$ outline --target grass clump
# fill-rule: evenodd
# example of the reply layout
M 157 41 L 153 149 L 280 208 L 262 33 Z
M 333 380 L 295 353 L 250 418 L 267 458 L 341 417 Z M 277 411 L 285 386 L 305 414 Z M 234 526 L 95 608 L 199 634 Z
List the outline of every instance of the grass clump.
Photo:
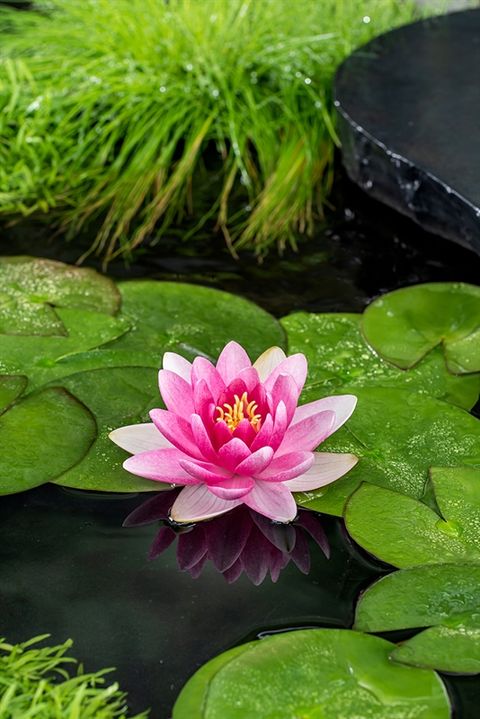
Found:
M 331 186 L 333 152 L 337 139 L 333 121 L 331 83 L 335 68 L 352 50 L 375 35 L 419 15 L 413 0 L 194 0 L 53 0 L 36 4 L 37 12 L 0 11 L 0 213 L 7 216 L 49 212 L 71 236 L 85 228 L 96 228 L 91 250 L 109 260 L 118 253 L 129 252 L 155 233 L 157 239 L 189 212 L 198 218 L 197 228 L 212 217 L 232 248 L 249 247 L 262 256 L 272 244 L 295 246 L 296 233 L 309 233 Z M 199 210 L 199 188 L 209 187 L 213 200 Z
M 10 645 L 0 638 L 0 719 L 127 719 L 126 695 L 119 688 L 117 683 L 106 684 L 104 675 L 112 670 L 105 670 L 87 675 L 76 660 L 66 655 L 72 644 L 71 639 L 59 646 L 39 646 L 49 635 L 44 635 L 16 645 Z M 136 715 L 133 719 L 147 719 L 149 712 Z M 71 670 L 76 669 L 75 676 Z

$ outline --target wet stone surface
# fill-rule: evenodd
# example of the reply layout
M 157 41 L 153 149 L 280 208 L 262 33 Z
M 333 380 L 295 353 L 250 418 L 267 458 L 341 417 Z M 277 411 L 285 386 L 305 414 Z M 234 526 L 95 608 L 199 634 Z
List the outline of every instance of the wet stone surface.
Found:
M 340 133 L 343 145 L 343 161 L 351 178 L 370 194 L 409 216 L 428 230 L 480 252 L 480 93 L 478 85 L 478 68 L 480 64 L 480 8 L 426 20 L 391 32 L 373 41 L 353 54 L 339 70 L 336 82 L 336 97 L 340 120 Z

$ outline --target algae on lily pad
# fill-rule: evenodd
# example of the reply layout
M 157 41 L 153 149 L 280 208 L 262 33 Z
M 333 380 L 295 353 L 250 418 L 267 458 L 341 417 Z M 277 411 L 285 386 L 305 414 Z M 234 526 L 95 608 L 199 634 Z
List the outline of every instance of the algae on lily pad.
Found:
M 449 371 L 456 373 L 480 372 L 480 287 L 462 283 L 428 283 L 400 289 L 382 296 L 369 305 L 363 316 L 362 328 L 368 342 L 383 357 L 404 370 L 415 365 L 436 346 L 442 345 Z
M 157 373 L 155 369 L 140 367 L 121 367 L 91 370 L 62 378 L 61 384 L 90 410 L 95 418 L 97 426 L 97 436 L 88 452 L 80 462 L 57 478 L 56 484 L 79 489 L 118 492 L 157 491 L 171 486 L 134 476 L 122 468 L 122 464 L 129 454 L 121 449 L 109 439 L 108 434 L 117 427 L 148 420 L 148 409 L 162 405 L 158 392 Z
M 120 304 L 120 295 L 113 281 L 89 268 L 80 268 L 48 259 L 23 256 L 15 257 L 0 257 L 0 334 L 25 335 L 67 335 L 67 330 L 55 307 L 101 312 L 112 315 L 118 311 Z
M 418 499 L 423 495 L 430 467 L 434 465 L 447 466 L 461 464 L 480 467 L 480 421 L 465 411 L 448 403 L 420 394 L 393 388 L 370 387 L 351 389 L 358 397 L 358 405 L 348 423 L 319 447 L 320 451 L 351 452 L 358 456 L 361 460 L 345 477 L 324 488 L 297 496 L 299 503 L 317 511 L 341 515 L 347 498 L 364 481 L 402 493 Z
M 40 386 L 65 374 L 61 361 L 66 358 L 92 349 L 114 340 L 127 331 L 131 327 L 125 318 L 112 316 L 99 312 L 63 308 L 57 310 L 58 318 L 66 329 L 66 335 L 39 336 L 35 335 L 1 335 L 0 340 L 0 372 L 7 374 L 24 374 L 28 376 L 30 389 Z
M 431 474 L 432 489 L 439 513 L 423 502 L 387 489 L 365 483 L 352 496 L 348 502 L 345 513 L 345 521 L 349 533 L 358 544 L 383 561 L 402 568 L 425 564 L 433 564 L 459 561 L 464 562 L 480 562 L 480 469 L 459 467 L 432 469 Z
M 262 717 L 273 719 L 293 719 L 304 716 L 321 719 L 338 719 L 342 717 L 367 717 L 377 719 L 446 719 L 450 717 L 449 699 L 443 683 L 435 672 L 392 663 L 389 657 L 394 645 L 382 639 L 353 631 L 338 629 L 310 629 L 273 635 L 252 643 L 237 652 L 228 652 L 205 666 L 186 685 L 173 709 L 173 719 L 258 719 Z M 188 696 L 188 703 L 181 698 L 185 692 Z
M 365 342 L 361 330 L 361 315 L 333 313 L 319 314 L 300 312 L 283 318 L 281 322 L 287 334 L 290 353 L 301 352 L 305 354 L 309 363 L 309 372 L 302 398 L 305 402 L 340 392 L 347 386 L 351 392 L 357 387 L 374 386 L 395 387 L 426 394 L 452 403 L 469 410 L 478 400 L 480 393 L 480 373 L 462 376 L 454 375 L 448 371 L 440 348 L 436 348 L 427 354 L 419 364 L 407 371 L 398 368 L 386 361 Z
M 195 285 L 149 280 L 134 280 L 119 283 L 122 299 L 122 316 L 132 323 L 133 329 L 114 344 L 111 349 L 117 351 L 137 351 L 145 364 L 154 359 L 159 367 L 162 353 L 167 350 L 176 351 L 191 358 L 200 354 L 215 360 L 225 344 L 234 339 L 245 348 L 253 361 L 268 347 L 276 345 L 286 347 L 285 332 L 275 318 L 250 301 L 223 291 Z
M 12 406 L 0 415 L 0 445 L 2 449 L 0 460 L 0 494 L 8 494 L 23 491 L 53 480 L 79 462 L 87 452 L 95 437 L 96 429 L 94 418 L 86 407 L 63 388 L 53 387 L 31 394 Z
M 397 646 L 391 655 L 394 660 L 410 664 L 432 668 L 442 671 L 465 673 L 480 673 L 480 564 L 442 564 L 416 567 L 395 572 L 374 583 L 361 597 L 356 610 L 355 629 L 367 632 L 382 632 L 405 629 L 427 628 Z

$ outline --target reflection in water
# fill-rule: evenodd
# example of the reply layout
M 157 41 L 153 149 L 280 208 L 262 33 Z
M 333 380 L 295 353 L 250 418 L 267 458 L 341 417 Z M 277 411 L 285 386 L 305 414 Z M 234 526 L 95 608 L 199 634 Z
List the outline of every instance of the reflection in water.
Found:
M 169 520 L 169 511 L 179 491 L 177 489 L 159 493 L 145 501 L 126 518 L 123 526 L 131 527 L 160 522 L 161 526 L 150 548 L 149 559 L 155 559 L 177 539 L 177 561 L 180 570 L 189 572 L 194 579 L 199 576 L 208 559 L 229 583 L 236 581 L 242 573 L 246 574 L 255 586 L 261 584 L 269 573 L 272 581 L 276 583 L 282 570 L 292 560 L 302 573 L 307 574 L 310 569 L 310 557 L 308 537 L 312 538 L 328 558 L 329 545 L 318 515 L 300 508 L 296 519 L 290 524 L 278 524 L 269 520 L 243 505 L 238 507 L 226 514 L 205 522 L 189 525 L 178 525 Z

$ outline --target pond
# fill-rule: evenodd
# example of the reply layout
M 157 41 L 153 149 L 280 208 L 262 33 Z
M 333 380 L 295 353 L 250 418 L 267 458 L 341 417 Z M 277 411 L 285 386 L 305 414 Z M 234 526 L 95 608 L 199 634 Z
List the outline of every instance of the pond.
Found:
M 42 633 L 50 633 L 55 644 L 71 636 L 75 642 L 75 654 L 92 670 L 114 665 L 116 677 L 128 694 L 132 712 L 152 706 L 152 717 L 168 718 L 176 697 L 189 676 L 210 658 L 240 643 L 283 629 L 313 627 L 350 627 L 359 593 L 392 568 L 369 555 L 349 538 L 340 519 L 326 516 L 320 518 L 330 544 L 330 558 L 310 539 L 311 570 L 305 575 L 290 561 L 274 584 L 268 577 L 256 587 L 244 574 L 231 584 L 208 561 L 197 579 L 177 567 L 175 542 L 151 562 L 147 556 L 158 527 L 150 525 L 122 528 L 125 518 L 145 501 L 145 495 L 101 494 L 48 485 L 2 498 L 0 505 L 0 590 L 2 606 L 1 632 L 12 643 Z M 116 278 L 148 278 L 191 282 L 217 287 L 250 299 L 278 317 L 300 310 L 312 312 L 360 312 L 379 294 L 412 284 L 435 281 L 478 282 L 480 259 L 462 248 L 423 232 L 409 221 L 369 199 L 339 175 L 327 220 L 314 237 L 302 245 L 298 254 L 288 252 L 281 258 L 269 256 L 261 266 L 248 256 L 236 261 L 224 250 L 218 251 L 222 241 L 205 235 L 198 245 L 164 241 L 140 254 L 128 268 L 117 262 L 108 271 Z M 52 240 L 40 226 L 26 225 L 7 229 L 2 245 L 3 255 L 34 254 L 70 262 L 77 257 L 79 247 Z M 458 718 L 474 717 L 480 698 L 480 682 L 474 677 L 444 676 Z M 396 640 L 406 634 L 384 635 Z

